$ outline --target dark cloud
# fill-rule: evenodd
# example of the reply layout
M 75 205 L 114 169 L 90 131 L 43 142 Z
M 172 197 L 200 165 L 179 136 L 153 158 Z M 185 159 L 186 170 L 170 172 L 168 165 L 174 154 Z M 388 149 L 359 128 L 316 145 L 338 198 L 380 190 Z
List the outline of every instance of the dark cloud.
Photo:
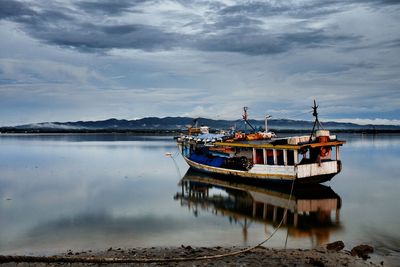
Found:
M 102 1 L 84 1 L 75 3 L 76 6 L 88 13 L 84 16 L 64 5 L 62 9 L 48 8 L 41 6 L 34 11 L 25 3 L 9 0 L 5 0 L 0 3 L 5 8 L 1 9 L 0 18 L 7 19 L 20 23 L 22 29 L 33 37 L 49 44 L 72 48 L 87 52 L 105 51 L 115 48 L 138 49 L 147 51 L 162 50 L 167 50 L 181 47 L 206 51 L 233 52 L 254 55 L 264 55 L 281 53 L 297 47 L 310 48 L 323 47 L 345 43 L 352 47 L 360 46 L 361 36 L 347 35 L 320 30 L 309 29 L 307 25 L 299 23 L 296 27 L 296 32 L 272 31 L 262 27 L 269 15 L 286 14 L 293 16 L 312 17 L 328 13 L 337 12 L 347 6 L 343 2 L 331 1 L 316 2 L 312 1 L 300 6 L 282 3 L 274 4 L 267 2 L 251 2 L 244 4 L 227 7 L 221 4 L 217 5 L 206 2 L 205 6 L 212 6 L 212 20 L 196 21 L 196 26 L 201 30 L 200 34 L 193 35 L 170 30 L 167 25 L 157 26 L 135 23 L 118 24 L 107 22 L 92 22 L 99 19 L 98 13 L 104 14 L 117 15 L 131 10 L 146 1 L 142 0 L 130 1 L 126 0 L 114 1 L 110 0 Z M 182 5 L 199 4 L 196 2 L 186 2 L 179 1 Z M 386 1 L 370 0 L 375 3 L 391 3 L 394 1 Z M 393 46 L 399 45 L 396 41 Z
M 25 3 L 20 2 L 11 0 L 5 0 L 0 2 L 0 19 L 6 19 L 20 23 L 23 27 L 23 30 L 31 29 L 35 29 L 35 28 L 39 30 L 48 26 L 55 26 L 59 24 L 66 23 L 72 23 L 74 19 L 67 12 L 67 11 L 71 12 L 71 10 L 63 8 L 59 11 L 50 9 L 44 9 L 40 11 L 35 10 L 30 7 Z
M 197 48 L 204 51 L 236 52 L 254 55 L 265 54 L 273 54 L 280 53 L 285 51 L 289 48 L 288 43 L 282 42 L 277 36 L 271 35 L 260 35 L 260 31 L 256 31 L 251 28 L 242 28 L 238 30 L 226 33 L 215 36 L 206 37 L 196 43 Z
M 285 1 L 270 3 L 272 2 L 249 2 L 222 8 L 217 12 L 221 15 L 226 15 L 239 14 L 254 17 L 266 17 L 276 15 L 288 15 L 299 18 L 310 18 L 344 11 L 348 9 L 348 5 L 353 3 L 370 5 L 372 4 L 376 6 L 396 5 L 400 4 L 400 1 L 396 0 L 360 0 L 344 1 L 326 0 L 324 1 L 313 1 L 305 2 L 300 5 L 293 4 L 292 2 L 285 2 Z
M 219 14 L 224 15 L 240 14 L 253 17 L 266 17 L 276 15 L 290 15 L 296 17 L 301 17 L 308 18 L 311 16 L 316 16 L 325 15 L 333 13 L 340 11 L 341 5 L 338 5 L 338 1 L 327 0 L 327 1 L 303 3 L 303 5 L 299 6 L 295 5 L 292 3 L 287 3 L 283 1 L 278 3 L 262 2 L 254 2 L 230 6 L 224 8 L 219 11 Z
M 147 1 L 145 0 L 104 0 L 102 1 L 84 1 L 76 3 L 76 6 L 84 10 L 85 12 L 90 13 L 96 13 L 112 15 L 118 15 L 124 12 L 133 12 L 130 8 Z
M 0 3 L 0 19 L 11 18 L 19 17 L 21 16 L 34 14 L 34 12 L 23 4 L 19 2 L 11 0 L 1 0 Z
M 353 63 L 349 63 L 345 65 L 349 67 L 349 69 L 357 68 L 364 69 L 375 69 L 379 67 L 379 65 L 375 63 L 362 61 L 361 62 Z
M 249 3 L 230 6 L 224 8 L 218 12 L 222 15 L 233 14 L 246 14 L 246 15 L 250 14 L 260 16 L 266 16 L 284 12 L 290 10 L 288 9 L 291 9 L 286 6 L 282 5 L 283 6 L 273 5 L 267 2 L 257 2 L 255 3 Z
M 400 46 L 400 38 L 393 40 L 391 40 L 385 43 L 385 46 L 389 48 L 399 48 Z
M 234 15 L 230 16 L 222 16 L 213 24 L 204 25 L 204 29 L 212 31 L 221 30 L 232 28 L 256 27 L 262 25 L 262 21 L 245 16 L 239 15 Z
M 55 28 L 48 25 L 40 25 L 40 28 L 29 26 L 31 35 L 48 43 L 62 46 L 73 47 L 88 52 L 100 50 L 106 50 L 114 48 L 129 48 L 145 50 L 168 49 L 178 45 L 178 35 L 173 33 L 168 33 L 157 27 L 153 27 L 148 25 L 125 25 L 101 26 L 88 23 L 71 25 L 66 28 Z
M 366 0 L 368 1 L 362 0 L 355 0 L 352 2 L 363 3 L 372 3 L 378 5 L 399 5 L 400 3 L 400 1 L 396 0 Z
M 59 11 L 51 10 L 45 10 L 41 12 L 36 12 L 32 11 L 29 15 L 16 17 L 13 20 L 23 25 L 25 30 L 33 29 L 34 30 L 41 30 L 47 27 L 59 27 L 63 25 L 68 25 L 74 21 L 73 17 Z
M 350 47 L 342 48 L 341 50 L 346 52 L 350 52 L 358 50 L 368 50 L 375 49 L 373 50 L 388 49 L 393 49 L 400 48 L 400 39 L 398 38 L 395 39 L 376 42 L 369 44 L 362 44 L 361 42 L 357 44 L 355 44 Z
M 243 28 L 224 34 L 203 39 L 198 42 L 198 48 L 205 51 L 237 52 L 251 55 L 274 54 L 285 52 L 295 47 L 310 48 L 329 46 L 333 44 L 358 41 L 361 38 L 356 36 L 334 35 L 329 35 L 320 30 L 308 31 L 297 33 L 268 34 L 260 30 L 256 30 L 251 28 Z
M 362 38 L 361 36 L 338 34 L 330 34 L 322 30 L 313 30 L 315 31 L 310 31 L 298 33 L 295 33 L 283 35 L 285 41 L 294 45 L 298 45 L 304 47 L 311 48 L 322 47 L 326 47 L 336 45 L 340 43 L 349 43 L 353 44 L 359 42 Z
M 93 52 L 115 48 L 129 48 L 145 50 L 170 49 L 180 45 L 180 35 L 175 33 L 169 33 L 161 28 L 148 25 L 138 24 L 111 25 L 99 24 L 95 24 L 81 21 L 71 9 L 66 8 L 60 9 L 63 11 L 49 10 L 42 6 L 37 12 L 31 9 L 21 2 L 7 0 L 0 3 L 5 8 L 1 9 L 0 18 L 7 19 L 20 23 L 22 29 L 33 37 L 46 43 L 61 46 L 78 49 L 85 52 Z M 88 9 L 102 10 L 109 13 L 117 13 L 141 1 L 129 2 L 131 1 L 119 1 L 113 6 L 114 1 L 99 2 L 101 3 L 89 2 L 83 2 L 76 4 L 84 6 Z

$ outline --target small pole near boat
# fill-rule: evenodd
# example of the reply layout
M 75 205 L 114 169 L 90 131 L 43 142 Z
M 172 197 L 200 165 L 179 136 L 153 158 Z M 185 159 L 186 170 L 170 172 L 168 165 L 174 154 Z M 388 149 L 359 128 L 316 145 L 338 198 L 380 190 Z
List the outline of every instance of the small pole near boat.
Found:
M 267 115 L 265 117 L 265 131 L 267 134 L 268 130 L 268 119 L 272 117 L 273 116 Z
M 178 178 L 180 179 L 182 177 L 179 167 L 176 162 L 175 159 L 175 158 L 177 154 L 175 154 L 175 157 L 171 152 L 167 152 L 166 151 L 165 156 L 171 158 L 174 164 L 175 168 L 177 172 Z

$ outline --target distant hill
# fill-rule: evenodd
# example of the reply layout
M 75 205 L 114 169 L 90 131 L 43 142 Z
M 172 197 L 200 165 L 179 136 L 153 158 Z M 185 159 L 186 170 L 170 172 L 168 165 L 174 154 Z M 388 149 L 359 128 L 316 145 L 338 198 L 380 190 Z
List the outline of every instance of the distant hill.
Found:
M 0 129 L 3 133 L 13 131 L 19 132 L 24 131 L 33 132 L 37 131 L 42 132 L 52 132 L 100 131 L 131 131 L 145 130 L 150 131 L 185 130 L 186 126 L 194 124 L 194 119 L 189 117 L 167 117 L 163 118 L 153 117 L 149 117 L 135 120 L 120 120 L 115 118 L 99 121 L 54 122 L 47 122 L 23 125 L 11 127 L 4 127 Z M 400 126 L 390 125 L 361 125 L 350 123 L 328 122 L 322 122 L 324 128 L 333 130 L 350 131 L 361 131 L 365 130 L 370 131 L 383 131 L 387 130 L 392 131 L 400 131 Z M 294 131 L 309 130 L 314 126 L 312 121 L 293 120 L 283 119 L 272 119 L 268 121 L 268 128 L 275 130 L 292 130 Z M 244 129 L 245 127 L 243 120 L 215 120 L 204 118 L 197 118 L 198 125 L 206 125 L 214 129 L 228 129 L 234 126 L 239 129 Z M 264 128 L 264 120 L 250 120 L 250 122 L 255 128 L 260 130 Z

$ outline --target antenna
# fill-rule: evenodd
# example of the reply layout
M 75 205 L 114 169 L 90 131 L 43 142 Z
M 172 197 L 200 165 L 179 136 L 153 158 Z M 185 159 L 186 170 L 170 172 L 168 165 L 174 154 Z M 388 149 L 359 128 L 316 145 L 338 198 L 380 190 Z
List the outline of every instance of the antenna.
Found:
M 316 101 L 314 98 L 314 106 L 312 107 L 313 109 L 313 116 L 317 118 L 315 119 L 318 120 L 318 113 L 317 108 L 320 106 L 316 105 Z
M 316 104 L 316 100 L 314 98 L 314 106 L 312 107 L 313 111 L 313 114 L 312 114 L 315 118 L 314 125 L 313 123 L 313 128 L 310 135 L 309 142 L 311 142 L 313 133 L 314 133 L 315 128 L 316 126 L 318 130 L 319 129 L 322 128 L 323 130 L 323 127 L 318 118 L 318 110 L 317 110 L 319 106 Z

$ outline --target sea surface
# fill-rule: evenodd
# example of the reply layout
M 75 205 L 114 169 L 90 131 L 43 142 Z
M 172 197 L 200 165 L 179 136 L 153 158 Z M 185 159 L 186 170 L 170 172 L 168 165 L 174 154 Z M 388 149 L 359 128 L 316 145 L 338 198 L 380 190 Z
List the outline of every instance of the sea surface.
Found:
M 339 138 L 348 141 L 341 151 L 343 170 L 332 180 L 318 187 L 302 190 L 295 188 L 293 196 L 289 199 L 290 191 L 273 188 L 219 182 L 212 177 L 191 172 L 177 151 L 175 142 L 171 136 L 90 135 L 4 135 L 0 136 L 0 254 L 45 255 L 73 250 L 102 250 L 110 248 L 165 246 L 249 246 L 257 244 L 276 232 L 264 246 L 276 248 L 311 248 L 341 239 L 349 250 L 356 245 L 366 243 L 374 246 L 378 255 L 388 255 L 394 262 L 400 259 L 400 135 L 378 135 L 340 134 Z M 287 219 L 278 230 L 284 209 L 288 204 L 292 208 Z

